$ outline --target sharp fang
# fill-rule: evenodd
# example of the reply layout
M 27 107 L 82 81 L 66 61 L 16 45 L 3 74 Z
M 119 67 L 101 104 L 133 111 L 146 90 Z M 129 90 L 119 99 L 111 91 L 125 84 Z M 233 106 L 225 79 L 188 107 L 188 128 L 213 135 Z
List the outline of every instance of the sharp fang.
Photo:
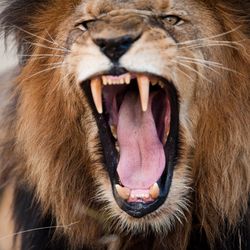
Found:
M 117 184 L 118 185 L 115 185 L 117 192 L 122 199 L 127 200 L 130 196 L 130 192 L 131 192 L 129 188 L 123 187 Z
M 142 109 L 145 113 L 147 111 L 149 98 L 149 92 L 150 82 L 148 77 L 146 76 L 141 75 L 137 76 L 138 85 L 140 94 Z
M 160 193 L 160 189 L 157 183 L 155 183 L 150 189 L 150 193 L 149 191 L 151 198 L 156 199 L 159 197 Z
M 95 78 L 91 80 L 91 89 L 94 102 L 97 110 L 99 114 L 101 114 L 103 113 L 102 98 L 102 83 L 101 78 Z

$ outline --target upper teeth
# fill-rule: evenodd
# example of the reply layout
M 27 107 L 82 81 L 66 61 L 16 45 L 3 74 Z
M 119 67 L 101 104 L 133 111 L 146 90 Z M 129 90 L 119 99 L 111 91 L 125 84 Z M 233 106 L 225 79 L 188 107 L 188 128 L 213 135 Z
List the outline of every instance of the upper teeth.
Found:
M 97 110 L 99 114 L 103 113 L 102 98 L 102 89 L 103 85 L 109 85 L 126 84 L 130 84 L 132 76 L 130 73 L 129 73 L 119 76 L 108 76 L 96 77 L 91 80 L 91 89 L 93 97 L 94 102 Z M 147 111 L 149 98 L 149 90 L 150 82 L 153 86 L 157 84 L 158 84 L 162 87 L 164 86 L 163 83 L 159 82 L 157 78 L 148 76 L 142 74 L 135 76 L 137 77 L 137 81 L 140 94 L 141 103 L 142 109 L 145 113 Z

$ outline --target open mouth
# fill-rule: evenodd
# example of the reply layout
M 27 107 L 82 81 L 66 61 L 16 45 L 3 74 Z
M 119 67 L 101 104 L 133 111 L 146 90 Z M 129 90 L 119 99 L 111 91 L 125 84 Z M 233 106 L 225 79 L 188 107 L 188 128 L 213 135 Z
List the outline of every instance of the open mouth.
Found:
M 121 74 L 111 74 L 108 72 L 102 75 L 98 75 L 83 83 L 83 88 L 86 92 L 95 114 L 103 149 L 105 164 L 110 177 L 114 196 L 118 205 L 131 216 L 139 218 L 154 211 L 162 205 L 167 198 L 171 184 L 174 167 L 176 163 L 178 147 L 178 135 L 179 113 L 177 93 L 172 83 L 161 77 L 146 73 L 130 72 L 124 72 Z

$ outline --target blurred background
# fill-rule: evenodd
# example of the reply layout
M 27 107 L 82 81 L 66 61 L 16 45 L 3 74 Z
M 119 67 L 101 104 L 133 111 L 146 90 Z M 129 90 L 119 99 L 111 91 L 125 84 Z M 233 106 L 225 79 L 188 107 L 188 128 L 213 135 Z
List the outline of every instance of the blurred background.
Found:
M 5 49 L 5 46 L 2 34 L 0 37 L 0 75 L 4 72 L 12 67 L 17 64 L 17 58 L 15 54 L 16 52 L 15 47 L 14 47 L 12 42 L 11 41 L 7 41 L 8 46 L 8 50 Z M 3 7 L 1 7 L 1 0 L 0 1 L 0 14 L 3 9 Z M 1 30 L 1 26 L 0 28 Z
M 17 64 L 17 58 L 15 54 L 16 53 L 16 49 L 15 48 L 11 42 L 12 41 L 8 41 L 7 43 L 8 45 L 8 49 L 6 50 L 4 42 L 2 38 L 0 40 L 0 76 L 4 72 L 13 67 Z

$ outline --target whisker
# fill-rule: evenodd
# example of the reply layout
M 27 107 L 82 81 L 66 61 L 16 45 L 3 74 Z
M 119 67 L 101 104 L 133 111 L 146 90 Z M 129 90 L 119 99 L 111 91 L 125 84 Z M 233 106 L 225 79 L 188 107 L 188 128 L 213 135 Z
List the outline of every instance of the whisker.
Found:
M 203 63 L 190 60 L 181 60 L 184 62 L 191 63 L 195 64 L 199 66 L 203 66 L 203 67 L 208 69 L 218 74 L 220 74 L 220 73 L 208 65 L 207 65 Z
M 218 62 L 206 60 L 204 59 L 196 58 L 181 56 L 177 56 L 177 58 L 184 59 L 184 60 L 186 59 L 194 61 L 203 62 L 208 64 L 222 66 L 222 64 Z
M 190 48 L 194 49 L 198 48 L 211 47 L 222 46 L 230 48 L 237 50 L 243 49 L 246 53 L 246 48 L 241 44 L 236 44 L 239 46 L 234 45 L 233 41 L 232 43 L 227 43 L 224 41 L 220 43 L 219 40 L 217 43 L 213 43 L 203 44 L 191 45 L 184 48 Z
M 50 66 L 51 68 L 51 66 L 55 67 L 53 66 L 60 66 L 58 65 L 65 66 L 70 64 L 68 63 L 66 63 L 63 61 L 59 62 L 57 62 L 47 63 L 41 64 L 41 66 L 47 66 L 45 67 Z
M 57 42 L 53 39 L 51 35 L 48 31 L 49 30 L 45 30 L 47 34 L 51 40 L 53 44 L 55 44 L 59 46 Z M 62 46 L 62 48 L 63 48 L 63 47 Z
M 240 74 L 241 74 L 241 73 L 233 69 L 231 69 L 227 67 L 223 66 L 223 64 L 217 62 L 211 61 L 195 58 L 191 58 L 187 57 L 177 56 L 177 58 L 181 59 L 181 60 L 202 65 L 205 67 L 209 66 L 208 65 L 216 68 L 228 71 L 233 73 Z M 211 68 L 210 68 L 211 70 L 213 69 Z M 215 72 L 217 72 L 216 70 Z
M 240 25 L 235 28 L 231 30 L 215 35 L 209 37 L 194 39 L 196 40 L 190 40 L 179 43 L 176 44 L 179 45 L 183 45 L 192 44 L 193 42 L 197 42 L 201 41 L 208 40 L 221 37 L 228 34 L 232 33 L 236 31 L 240 28 L 241 28 L 241 25 Z
M 187 77 L 192 81 L 194 81 L 194 79 L 182 70 L 179 68 L 177 67 L 175 68 Z M 177 61 L 176 63 L 178 63 Z
M 36 58 L 45 57 L 65 57 L 63 55 L 51 54 L 30 54 L 32 55 L 24 54 L 20 54 L 17 56 L 22 57 L 31 57 L 32 59 L 32 57 Z
M 60 65 L 49 68 L 42 70 L 33 74 L 27 78 L 26 77 L 23 81 L 29 80 L 29 79 L 33 78 L 33 77 L 45 72 L 50 71 L 56 69 L 63 68 L 64 65 L 62 65 L 64 64 Z
M 4 236 L 0 238 L 0 241 L 16 236 L 21 235 L 28 233 L 39 231 L 53 229 L 64 228 L 68 228 L 73 226 L 79 223 L 79 222 L 80 221 L 76 222 L 66 225 L 53 226 L 43 227 L 36 228 L 27 230 L 21 231 L 11 234 Z
M 32 62 L 41 60 L 51 58 L 63 58 L 63 56 L 57 55 L 48 55 L 44 54 L 43 56 L 42 54 L 40 55 L 17 55 L 18 57 L 19 58 L 27 60 L 32 61 Z
M 177 61 L 175 61 L 176 63 L 182 65 L 182 66 L 187 68 L 193 72 L 194 72 L 198 75 L 203 79 L 211 83 L 213 83 L 211 81 L 202 74 L 188 65 L 185 64 L 181 62 Z
M 48 31 L 47 29 L 46 32 L 50 38 L 53 43 L 59 47 L 64 48 L 62 49 L 68 50 L 68 49 L 61 45 L 59 45 L 57 41 L 56 42 L 54 38 L 53 40 L 53 38 L 49 32 Z
M 25 30 L 22 28 L 18 26 L 14 25 L 13 27 L 14 27 L 23 32 L 34 37 L 42 40 L 54 45 L 56 45 L 59 47 L 58 50 L 59 48 L 69 50 L 67 49 L 62 47 L 56 43 L 56 44 L 54 42 L 47 39 L 43 37 L 37 35 L 26 30 Z
M 36 46 L 43 48 L 51 49 L 52 50 L 57 51 L 70 52 L 70 50 L 66 50 L 61 48 L 54 47 L 50 47 L 39 43 L 33 42 L 35 43 L 27 41 L 26 40 L 26 44 Z

